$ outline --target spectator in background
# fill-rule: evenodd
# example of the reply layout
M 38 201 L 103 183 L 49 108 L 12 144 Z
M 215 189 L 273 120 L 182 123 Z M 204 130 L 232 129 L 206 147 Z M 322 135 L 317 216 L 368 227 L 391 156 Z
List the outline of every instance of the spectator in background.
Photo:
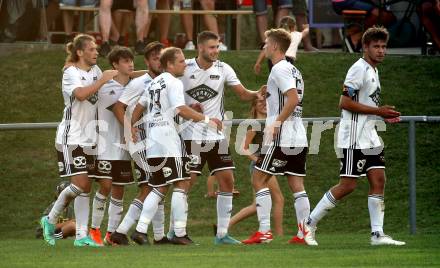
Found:
M 126 0 L 107 0 L 100 0 L 99 20 L 103 42 L 100 48 L 99 52 L 101 56 L 106 56 L 110 52 L 111 48 L 110 40 L 109 40 L 111 25 L 112 27 L 111 8 L 113 4 L 124 7 L 123 9 L 133 10 L 131 6 L 135 7 L 136 13 L 135 17 L 136 31 L 136 38 L 135 51 L 139 54 L 143 54 L 144 50 L 145 44 L 143 40 L 145 27 L 148 22 L 148 13 L 149 9 L 147 0 L 133 0 L 133 2 Z M 119 33 L 116 35 L 119 40 Z
M 72 37 L 74 18 L 74 12 L 72 11 L 62 10 L 64 29 L 67 40 L 65 41 L 69 42 L 74 38 Z M 61 0 L 59 1 L 59 5 L 60 7 L 67 6 L 71 6 L 90 7 L 95 7 L 96 5 L 96 0 Z
M 380 10 L 372 1 L 368 0 L 332 0 L 332 5 L 334 10 L 337 14 L 342 15 L 343 10 L 362 10 L 367 11 L 367 15 L 365 21 L 365 27 L 366 29 L 371 27 L 379 22 L 381 24 L 385 26 L 389 25 L 396 20 L 395 16 L 389 11 L 385 10 Z M 360 52 L 362 47 L 361 40 L 363 34 L 362 30 L 359 26 L 353 25 L 347 31 L 347 37 L 345 41 L 349 51 L 356 52 Z
M 253 10 L 256 16 L 256 21 L 257 29 L 259 36 L 261 44 L 264 44 L 265 36 L 265 32 L 268 28 L 268 12 L 266 0 L 253 0 Z M 292 4 L 292 0 L 273 0 L 272 5 L 275 21 L 275 25 L 278 25 L 281 18 L 288 15 L 289 11 L 293 6 Z
M 426 29 L 430 34 L 436 49 L 438 52 L 440 49 L 440 0 L 422 0 L 417 9 L 421 22 Z
M 307 12 L 307 0 L 292 0 L 293 4 L 292 12 L 296 19 L 297 24 L 296 22 L 297 30 L 302 33 L 306 29 L 303 27 L 307 26 L 307 33 L 309 31 L 308 27 Z M 306 34 L 308 35 L 303 36 L 302 42 L 303 42 L 304 51 L 311 52 L 317 52 L 318 50 L 317 48 L 313 47 L 313 46 L 310 39 L 310 35 Z M 290 30 L 286 29 L 287 30 L 290 32 Z
M 37 1 L 36 6 L 41 9 L 40 14 L 40 30 L 39 35 L 36 39 L 40 41 L 46 40 L 49 31 L 53 25 L 60 12 L 59 11 L 59 4 L 58 0 L 44 0 L 42 1 Z
M 17 30 L 17 26 L 16 24 L 19 18 L 22 17 L 26 10 L 27 0 L 5 0 L 4 2 L 0 1 L 0 8 L 7 8 L 8 18 L 7 23 L 5 27 L 1 30 L 0 37 L 0 42 L 6 42 L 10 43 L 15 42 L 16 38 Z

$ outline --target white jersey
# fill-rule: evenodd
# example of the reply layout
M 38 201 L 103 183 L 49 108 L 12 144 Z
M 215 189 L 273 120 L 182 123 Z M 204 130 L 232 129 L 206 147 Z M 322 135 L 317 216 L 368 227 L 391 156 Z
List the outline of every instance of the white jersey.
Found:
M 74 66 L 72 66 L 64 70 L 62 81 L 62 92 L 65 106 L 62 120 L 57 129 L 55 142 L 58 144 L 63 144 L 88 146 L 92 146 L 96 145 L 96 105 L 98 98 L 97 92 L 82 102 L 76 99 L 73 91 L 77 88 L 87 87 L 95 83 L 102 75 L 100 68 L 95 64 L 89 71 L 85 71 Z
M 293 59 L 297 59 L 296 58 L 298 47 L 302 39 L 302 33 L 297 31 L 295 31 L 290 33 L 291 37 L 291 42 L 288 49 L 285 54 L 287 54 L 285 55 L 293 58 Z
M 375 128 L 376 116 L 351 112 L 347 110 L 342 109 L 341 120 L 338 133 L 337 146 L 339 148 L 366 149 L 381 146 L 381 141 Z M 346 78 L 344 82 L 344 86 L 348 91 L 349 96 L 355 101 L 368 106 L 377 107 L 380 105 L 380 96 L 381 88 L 377 69 L 372 67 L 368 62 L 361 58 L 354 64 L 351 67 L 348 71 Z
M 224 91 L 225 85 L 230 86 L 240 85 L 241 83 L 237 77 L 235 71 L 227 64 L 217 60 L 211 67 L 206 70 L 201 69 L 198 65 L 195 58 L 186 60 L 187 66 L 185 70 L 184 76 L 180 78 L 184 85 L 185 97 L 185 103 L 189 105 L 197 103 L 201 104 L 203 110 L 203 114 L 215 119 L 224 120 Z M 219 133 L 213 128 L 202 122 L 185 122 L 181 127 L 181 135 L 184 140 L 211 141 L 226 139 L 223 133 Z
M 267 93 L 266 97 L 267 111 L 266 126 L 272 125 L 282 110 L 286 100 L 286 96 L 284 95 L 289 89 L 296 90 L 298 95 L 298 102 L 292 114 L 283 122 L 280 132 L 273 142 L 267 142 L 269 137 L 265 137 L 265 145 L 273 144 L 282 147 L 307 147 L 307 138 L 305 129 L 302 120 L 302 104 L 304 92 L 304 85 L 302 76 L 298 69 L 290 63 L 285 60 L 282 60 L 274 65 L 270 73 L 267 84 Z
M 151 82 L 149 87 L 140 98 L 139 103 L 145 107 L 144 118 L 144 124 L 146 127 L 147 136 L 146 141 L 146 153 L 148 158 L 169 157 L 182 157 L 184 153 L 184 145 L 178 133 L 178 130 L 174 120 L 176 113 L 176 108 L 185 105 L 183 86 L 182 82 L 169 73 L 165 72 L 157 77 Z
M 125 147 L 123 127 L 116 118 L 112 110 L 114 105 L 118 100 L 124 90 L 124 86 L 115 80 L 111 80 L 104 84 L 98 92 L 98 121 L 99 119 L 98 131 L 99 135 L 98 140 L 98 160 L 130 160 L 127 150 L 124 149 Z
M 128 141 L 128 148 L 131 155 L 140 150 L 145 148 L 145 139 L 146 135 L 144 127 L 142 123 L 134 126 L 138 127 L 140 130 L 138 137 L 138 141 L 135 145 L 131 139 L 131 132 L 130 123 L 133 111 L 135 107 L 138 102 L 140 97 L 148 88 L 153 78 L 147 73 L 143 75 L 130 81 L 124 90 L 118 101 L 126 105 L 127 105 L 126 114 L 126 118 L 130 119 L 126 128 L 126 135 L 130 135 Z

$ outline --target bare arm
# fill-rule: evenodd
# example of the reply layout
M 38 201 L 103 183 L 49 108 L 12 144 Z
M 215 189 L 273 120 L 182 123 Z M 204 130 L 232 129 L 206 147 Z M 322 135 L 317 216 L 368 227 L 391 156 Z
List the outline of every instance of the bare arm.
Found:
M 249 146 L 254 138 L 256 134 L 257 133 L 253 130 L 248 130 L 244 139 L 242 149 L 242 154 L 246 155 L 249 159 L 253 161 L 257 161 L 258 159 L 255 155 L 250 153 L 249 148 Z
M 302 34 L 302 38 L 305 38 L 308 34 L 309 36 L 309 25 L 307 24 L 303 24 L 303 29 L 301 33 Z
M 285 103 L 283 108 L 280 113 L 276 119 L 281 124 L 292 114 L 299 101 L 298 98 L 297 90 L 293 88 L 289 90 L 285 93 L 283 94 L 287 97 L 287 101 Z
M 258 91 L 252 91 L 247 89 L 241 84 L 233 86 L 232 87 L 232 88 L 236 94 L 237 95 L 238 95 L 241 100 L 246 101 L 250 101 L 260 97 L 258 93 Z
M 126 110 L 127 105 L 119 101 L 117 101 L 114 105 L 112 110 L 115 116 L 121 125 L 124 125 L 125 110 Z
M 181 106 L 177 107 L 177 113 L 185 119 L 189 120 L 193 120 L 197 122 L 205 121 L 206 116 L 198 112 L 186 105 Z M 209 119 L 209 123 L 208 124 L 220 130 L 222 129 L 222 123 L 219 119 L 215 118 L 207 118 Z
M 261 50 L 261 51 L 254 66 L 254 71 L 256 74 L 260 74 L 261 72 L 261 64 L 264 59 L 265 55 L 264 54 L 264 50 Z
M 74 89 L 73 94 L 78 101 L 83 101 L 90 97 L 90 96 L 94 94 L 108 81 L 118 74 L 118 71 L 114 70 L 107 70 L 103 72 L 102 76 L 98 81 L 93 84 L 89 86 L 83 87 L 79 87 Z
M 353 101 L 350 97 L 342 95 L 340 99 L 339 108 L 347 110 L 355 113 L 370 114 L 380 116 L 384 118 L 392 118 L 400 116 L 400 112 L 396 111 L 394 106 L 385 105 L 383 106 L 378 107 L 374 107 L 362 104 L 358 102 Z

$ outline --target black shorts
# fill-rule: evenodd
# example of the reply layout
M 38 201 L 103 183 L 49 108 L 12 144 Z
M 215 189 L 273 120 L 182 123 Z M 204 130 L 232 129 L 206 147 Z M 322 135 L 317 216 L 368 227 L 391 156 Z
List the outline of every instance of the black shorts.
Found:
M 94 178 L 99 179 L 112 179 L 112 184 L 117 185 L 124 185 L 133 184 L 134 182 L 132 171 L 131 162 L 130 160 L 95 160 L 95 169 Z
M 254 168 L 265 173 L 273 175 L 288 175 L 299 176 L 303 177 L 306 176 L 306 163 L 307 147 L 289 147 L 270 146 L 266 147 L 263 147 L 260 155 Z
M 235 169 L 234 163 L 231 156 L 229 152 L 229 145 L 226 140 L 207 142 L 201 142 L 195 141 L 185 140 L 185 145 L 187 154 L 190 160 L 190 172 L 200 175 L 204 166 L 207 161 L 210 172 L 210 175 L 214 174 L 216 171 L 232 169 Z
M 161 157 L 157 158 L 149 158 L 147 159 L 149 179 L 148 184 L 153 187 L 159 187 L 169 185 L 177 181 L 185 180 L 190 179 L 189 168 L 189 162 L 187 157 Z
M 94 162 L 96 157 L 95 155 L 96 151 L 95 147 L 89 146 L 71 145 L 67 145 L 57 144 L 55 145 L 57 152 L 58 165 L 60 177 L 68 177 L 80 174 L 87 174 L 91 177 L 93 177 L 94 171 Z
M 121 10 L 126 10 L 135 11 L 135 6 L 134 8 L 133 1 L 131 0 L 113 0 L 113 3 L 111 9 L 112 11 Z
M 146 151 L 140 151 L 142 152 L 137 152 L 135 153 L 131 156 L 133 160 L 134 164 L 134 176 L 139 186 L 142 184 L 148 183 L 149 179 L 148 168 L 147 160 Z
M 366 173 L 371 169 L 377 168 L 380 169 L 385 169 L 385 160 L 383 148 L 376 148 L 372 149 L 343 149 L 343 158 L 340 159 L 340 177 L 352 177 L 356 178 L 362 176 L 366 176 Z

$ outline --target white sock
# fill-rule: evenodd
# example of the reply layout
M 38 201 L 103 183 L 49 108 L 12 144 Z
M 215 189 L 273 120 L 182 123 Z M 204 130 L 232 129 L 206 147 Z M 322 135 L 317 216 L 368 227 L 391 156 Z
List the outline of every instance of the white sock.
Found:
M 172 206 L 170 208 L 170 213 L 169 226 L 169 230 L 167 236 L 169 236 L 169 235 L 174 233 L 174 215 L 173 217 L 174 212 Z M 172 237 L 167 237 L 170 238 Z
M 120 224 L 117 229 L 116 232 L 123 234 L 127 234 L 130 229 L 136 222 L 139 218 L 143 207 L 143 203 L 139 200 L 138 199 L 134 199 L 129 207 L 129 208 L 125 216 Z
M 219 238 L 223 238 L 228 232 L 228 228 L 231 216 L 232 210 L 233 193 L 231 192 L 219 192 L 217 196 L 217 232 L 216 236 Z
M 158 204 L 161 202 L 164 197 L 165 196 L 156 189 L 153 189 L 148 195 L 144 201 L 143 207 L 136 229 L 136 231 L 146 234 L 148 229 L 148 227 L 158 208 Z
M 302 192 L 293 193 L 294 203 L 295 212 L 296 212 L 297 223 L 299 224 L 304 221 L 303 220 L 308 218 L 310 213 L 310 205 L 307 193 L 304 191 L 300 191 Z M 303 238 L 303 234 L 301 230 L 299 228 L 297 235 L 299 238 Z
M 71 184 L 63 190 L 59 195 L 52 208 L 48 215 L 48 221 L 52 224 L 56 224 L 58 219 L 58 217 L 71 201 L 83 192 L 83 190 L 76 186 L 72 184 Z
M 173 213 L 174 225 L 174 232 L 177 237 L 182 237 L 186 235 L 187 215 L 188 211 L 187 200 L 187 196 L 185 191 L 181 189 L 177 188 L 174 188 L 171 200 L 171 205 Z
M 107 232 L 109 232 L 113 233 L 116 229 L 120 223 L 123 211 L 123 200 L 119 200 L 112 197 L 111 196 L 108 212 L 109 217 L 108 218 L 108 223 Z
M 376 232 L 383 233 L 384 211 L 385 207 L 384 203 L 384 199 L 383 195 L 378 195 L 374 194 L 368 196 L 368 206 L 370 217 L 371 227 L 371 231 L 372 233 Z
M 76 225 L 76 239 L 81 239 L 87 236 L 88 234 L 88 224 L 89 220 L 90 204 L 90 193 L 82 193 L 82 194 L 76 197 L 74 202 L 74 206 Z
M 256 199 L 256 205 L 257 213 L 259 224 L 259 231 L 263 233 L 265 233 L 270 230 L 270 216 L 272 204 L 272 202 L 269 188 L 264 188 L 255 193 Z
M 317 223 L 333 208 L 337 205 L 337 201 L 332 195 L 330 190 L 328 191 L 327 191 L 319 202 L 310 214 L 307 224 L 311 226 L 316 227 Z
M 157 211 L 152 220 L 152 225 L 153 229 L 154 239 L 157 241 L 161 240 L 165 235 L 164 232 L 165 228 L 164 227 L 164 219 L 165 215 L 164 208 L 164 201 L 163 201 L 159 203 Z
M 98 192 L 97 191 L 93 200 L 92 211 L 92 215 L 91 228 L 99 229 L 101 226 L 103 219 L 106 206 L 106 203 L 107 197 L 103 195 Z

